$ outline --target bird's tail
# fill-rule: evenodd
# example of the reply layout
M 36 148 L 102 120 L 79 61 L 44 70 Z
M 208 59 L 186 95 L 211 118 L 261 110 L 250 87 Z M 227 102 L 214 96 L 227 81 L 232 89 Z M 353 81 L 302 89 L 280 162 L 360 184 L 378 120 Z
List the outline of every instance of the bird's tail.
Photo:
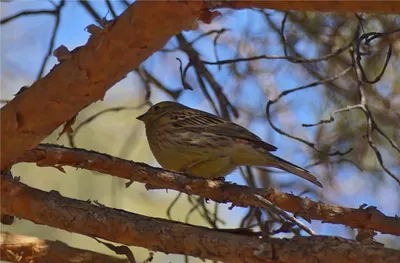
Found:
M 275 161 L 273 166 L 280 169 L 288 172 L 298 176 L 309 181 L 314 184 L 322 188 L 323 188 L 322 184 L 319 182 L 317 178 L 308 171 L 307 170 L 302 168 L 283 159 L 278 157 L 271 154 L 268 154 L 272 156 L 273 156 L 276 161 Z

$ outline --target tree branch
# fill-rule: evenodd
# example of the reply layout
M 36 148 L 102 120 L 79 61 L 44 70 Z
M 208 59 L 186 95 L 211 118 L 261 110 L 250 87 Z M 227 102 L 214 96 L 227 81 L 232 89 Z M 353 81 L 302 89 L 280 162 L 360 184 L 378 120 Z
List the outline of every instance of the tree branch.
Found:
M 64 122 L 72 118 L 81 110 L 93 102 L 103 98 L 107 90 L 117 82 L 124 78 L 127 73 L 138 66 L 153 53 L 162 48 L 170 38 L 183 30 L 191 28 L 204 7 L 204 3 L 199 1 L 180 2 L 174 1 L 158 1 L 154 2 L 136 1 L 117 18 L 101 28 L 92 25 L 87 29 L 92 33 L 87 44 L 72 52 L 70 58 L 55 66 L 49 74 L 36 82 L 28 89 L 17 96 L 1 109 L 1 170 L 8 168 L 12 160 L 19 156 L 25 151 L 33 148 Z
M 64 122 L 71 119 L 81 110 L 96 101 L 103 98 L 106 91 L 117 82 L 121 80 L 130 71 L 135 68 L 153 53 L 162 48 L 170 38 L 183 30 L 191 29 L 195 25 L 197 17 L 209 19 L 205 10 L 220 7 L 243 8 L 270 8 L 282 10 L 294 10 L 350 12 L 371 12 L 400 13 L 400 2 L 386 2 L 383 6 L 380 2 L 366 1 L 331 1 L 225 1 L 154 1 L 150 3 L 145 1 L 137 1 L 126 9 L 122 14 L 103 28 L 92 25 L 89 30 L 92 34 L 86 45 L 73 52 L 69 59 L 59 64 L 45 77 L 37 81 L 28 89 L 16 97 L 1 109 L 1 148 L 0 171 L 8 168 L 11 162 L 25 151 L 34 147 Z
M 79 249 L 71 247 L 64 243 L 59 241 L 53 241 L 41 239 L 39 238 L 13 234 L 5 232 L 0 232 L 0 260 L 10 262 L 46 262 L 63 263 L 67 262 L 76 263 L 88 263 L 92 262 L 101 263 L 101 262 L 108 263 L 129 263 L 128 259 L 122 259 L 91 251 Z
M 274 189 L 250 188 L 250 187 L 226 183 L 216 180 L 210 180 L 192 177 L 152 167 L 145 164 L 126 160 L 112 156 L 82 149 L 74 149 L 48 144 L 41 144 L 36 148 L 24 154 L 17 162 L 33 162 L 40 166 L 46 166 L 60 168 L 65 165 L 99 172 L 130 180 L 138 182 L 145 183 L 148 189 L 171 189 L 189 194 L 194 194 L 222 203 L 231 202 L 233 206 L 250 206 L 268 208 L 254 195 L 259 195 L 281 208 L 307 220 L 313 219 L 320 220 L 327 223 L 342 224 L 353 228 L 368 229 L 395 235 L 400 235 L 400 218 L 387 216 L 374 207 L 369 207 L 365 209 L 356 209 L 330 205 L 289 194 L 279 192 Z
M 51 15 L 55 15 L 57 12 L 57 10 L 26 10 L 16 14 L 2 19 L 0 22 L 1 25 L 5 24 L 17 18 L 25 16 L 37 15 L 46 14 Z
M 264 239 L 257 237 L 206 228 L 167 220 L 148 217 L 102 206 L 97 206 L 87 202 L 64 197 L 53 191 L 49 193 L 25 185 L 13 179 L 7 179 L 3 176 L 0 180 L 1 186 L 1 206 L 2 212 L 32 221 L 38 224 L 43 224 L 90 236 L 94 236 L 122 244 L 138 246 L 161 252 L 181 254 L 227 262 L 321 262 L 353 262 L 357 263 L 366 262 L 398 262 L 400 258 L 400 251 L 384 248 L 380 245 L 372 245 L 364 246 L 358 242 L 337 237 L 314 236 L 310 237 L 297 237 L 293 239 L 278 239 L 274 238 Z

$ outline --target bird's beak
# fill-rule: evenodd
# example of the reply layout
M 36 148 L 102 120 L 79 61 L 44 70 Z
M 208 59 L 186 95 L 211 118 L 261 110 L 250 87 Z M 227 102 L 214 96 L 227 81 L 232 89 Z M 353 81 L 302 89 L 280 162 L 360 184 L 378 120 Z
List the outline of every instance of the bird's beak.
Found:
M 143 114 L 137 117 L 136 119 L 142 121 L 144 121 L 144 118 L 146 114 L 147 113 Z

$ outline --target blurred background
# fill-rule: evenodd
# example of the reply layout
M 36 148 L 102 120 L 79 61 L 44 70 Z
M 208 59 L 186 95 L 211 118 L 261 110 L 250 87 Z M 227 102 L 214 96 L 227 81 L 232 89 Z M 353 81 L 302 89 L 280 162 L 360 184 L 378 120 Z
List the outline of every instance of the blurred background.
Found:
M 243 167 L 228 176 L 226 180 L 257 187 L 269 187 L 327 203 L 356 208 L 364 204 L 375 206 L 387 215 L 393 216 L 400 212 L 399 183 L 393 178 L 400 175 L 400 152 L 395 149 L 400 143 L 400 16 L 391 15 L 285 12 L 257 9 L 236 11 L 223 9 L 210 25 L 200 22 L 196 30 L 182 33 L 172 38 L 163 49 L 155 53 L 138 68 L 109 90 L 104 100 L 95 103 L 80 112 L 74 125 L 75 134 L 58 137 L 61 127 L 44 141 L 93 150 L 131 160 L 158 166 L 148 147 L 143 126 L 136 118 L 152 104 L 166 100 L 175 100 L 188 106 L 214 113 L 248 128 L 266 141 L 278 147 L 277 155 L 312 171 L 324 185 L 324 189 L 318 189 L 307 182 L 289 174 L 275 170 Z M 131 1 L 16 1 L 1 2 L 1 100 L 2 106 L 17 93 L 22 86 L 29 86 L 40 77 L 46 75 L 57 62 L 51 53 L 63 44 L 70 50 L 85 44 L 90 35 L 84 29 L 91 24 L 95 24 L 104 17 L 110 19 L 124 11 Z M 212 202 L 205 203 L 200 197 L 183 195 L 174 203 L 178 193 L 173 191 L 147 191 L 143 184 L 134 184 L 125 189 L 125 181 L 111 176 L 65 167 L 66 175 L 53 168 L 40 168 L 33 164 L 17 164 L 11 171 L 28 185 L 48 191 L 55 190 L 66 196 L 83 200 L 96 200 L 105 205 L 149 216 L 168 218 L 178 221 L 218 228 L 246 227 L 258 231 L 265 227 L 275 236 L 307 235 L 295 227 L 287 233 L 278 232 L 283 221 L 278 216 L 258 209 L 240 208 L 228 209 L 229 205 L 218 205 Z M 1 226 L 3 231 L 63 241 L 72 246 L 113 255 L 114 253 L 91 238 L 17 219 L 12 226 Z M 358 107 L 334 114 L 334 121 L 310 127 L 301 126 L 328 119 L 333 111 L 360 103 L 358 80 L 353 69 L 352 52 L 357 52 L 351 44 L 360 42 L 361 65 L 369 80 L 373 80 L 383 72 L 381 79 L 362 84 L 364 95 L 375 124 L 389 140 L 374 130 L 370 137 L 382 156 L 382 165 L 368 142 L 366 116 Z M 356 232 L 346 226 L 327 224 L 314 221 L 309 226 L 319 234 L 354 238 Z M 201 262 L 195 259 L 157 253 L 153 262 Z M 375 239 L 389 247 L 400 248 L 400 238 L 378 234 Z M 386 33 L 367 43 L 359 41 L 360 35 L 372 32 Z M 146 249 L 132 248 L 136 259 L 142 261 L 149 255 Z M 266 119 L 266 107 L 269 100 L 273 101 L 270 105 L 270 119 Z M 282 91 L 300 88 L 277 99 Z M 390 60 L 384 69 L 390 44 L 392 48 Z M 236 61 L 244 58 L 255 58 L 245 61 Z

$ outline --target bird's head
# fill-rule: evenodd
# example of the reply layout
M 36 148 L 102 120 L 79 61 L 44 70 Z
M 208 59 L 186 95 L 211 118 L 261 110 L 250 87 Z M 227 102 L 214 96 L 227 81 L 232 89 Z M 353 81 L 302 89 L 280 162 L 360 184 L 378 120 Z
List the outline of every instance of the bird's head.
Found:
M 144 122 L 146 124 L 150 124 L 154 122 L 155 121 L 157 121 L 164 116 L 165 116 L 165 114 L 174 112 L 178 110 L 186 108 L 184 105 L 175 102 L 169 101 L 165 101 L 156 104 L 151 107 L 147 112 L 142 115 L 138 116 L 137 119 Z

